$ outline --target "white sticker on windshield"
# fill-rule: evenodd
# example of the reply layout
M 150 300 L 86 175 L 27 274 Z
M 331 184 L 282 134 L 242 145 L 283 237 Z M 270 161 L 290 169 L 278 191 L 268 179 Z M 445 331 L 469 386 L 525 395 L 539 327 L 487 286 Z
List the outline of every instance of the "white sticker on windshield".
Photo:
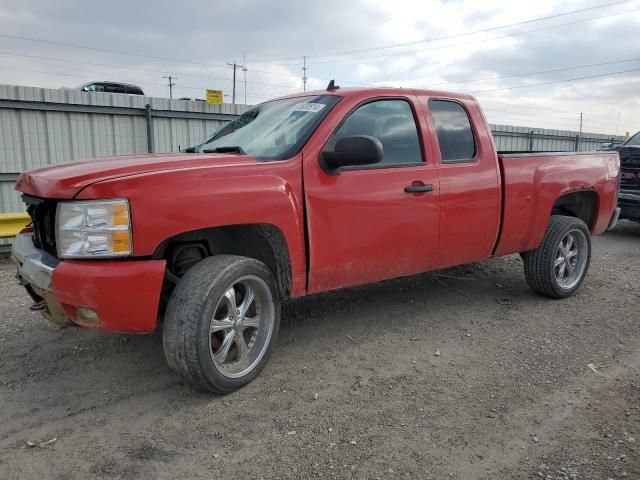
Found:
M 291 111 L 295 111 L 306 112 L 317 113 L 324 109 L 326 105 L 319 103 L 310 103 L 301 103 L 297 104 L 292 107 Z

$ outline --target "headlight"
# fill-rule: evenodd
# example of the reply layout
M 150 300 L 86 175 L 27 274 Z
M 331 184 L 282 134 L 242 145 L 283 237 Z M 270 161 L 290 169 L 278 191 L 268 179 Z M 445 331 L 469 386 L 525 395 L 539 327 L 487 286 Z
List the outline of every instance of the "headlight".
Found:
M 62 258 L 85 258 L 126 256 L 132 254 L 132 244 L 129 205 L 127 199 L 117 199 L 113 200 L 103 200 L 60 202 L 57 207 L 56 226 L 56 240 L 58 256 Z

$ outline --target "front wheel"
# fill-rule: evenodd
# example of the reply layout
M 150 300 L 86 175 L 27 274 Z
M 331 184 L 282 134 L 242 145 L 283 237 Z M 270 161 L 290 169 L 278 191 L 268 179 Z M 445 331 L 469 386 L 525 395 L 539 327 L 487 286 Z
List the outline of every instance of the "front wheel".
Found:
M 170 299 L 165 316 L 163 339 L 165 354 L 169 366 L 196 388 L 217 393 L 229 393 L 243 386 L 255 378 L 266 364 L 279 329 L 280 319 L 280 305 L 273 275 L 263 263 L 251 258 L 226 255 L 205 258 L 186 272 L 176 287 Z
M 522 254 L 526 280 L 531 289 L 539 294 L 553 298 L 564 298 L 573 294 L 580 286 L 584 280 L 590 263 L 591 253 L 590 233 L 585 223 L 580 219 L 573 217 L 555 215 L 551 218 L 542 243 L 537 249 Z

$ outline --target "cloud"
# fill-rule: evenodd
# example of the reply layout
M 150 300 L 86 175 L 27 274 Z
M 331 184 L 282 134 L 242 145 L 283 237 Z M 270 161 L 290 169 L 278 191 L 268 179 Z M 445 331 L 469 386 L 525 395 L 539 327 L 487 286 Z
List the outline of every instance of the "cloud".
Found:
M 529 85 L 640 67 L 640 61 L 597 66 L 560 72 L 538 73 L 533 72 L 640 57 L 639 29 L 640 15 L 635 12 L 522 34 L 517 33 L 640 8 L 639 1 L 472 35 L 460 34 L 598 5 L 594 0 L 540 0 L 536 2 L 513 2 L 505 0 L 397 0 L 393 2 L 370 0 L 307 2 L 276 0 L 265 2 L 245 0 L 228 1 L 184 0 L 180 2 L 113 0 L 107 3 L 75 0 L 4 0 L 0 6 L 0 33 L 30 37 L 102 49 L 94 50 L 5 38 L 0 49 L 0 82 L 56 88 L 76 85 L 88 80 L 107 79 L 139 83 L 148 94 L 166 97 L 168 90 L 161 75 L 171 74 L 178 77 L 175 96 L 202 97 L 207 87 L 231 92 L 232 71 L 225 63 L 247 61 L 247 101 L 251 103 L 302 90 L 302 57 L 307 55 L 307 88 L 324 88 L 331 77 L 344 87 L 356 84 L 434 87 L 440 90 L 475 91 Z M 613 133 L 620 114 L 619 131 L 640 129 L 638 90 L 640 71 L 625 75 L 478 94 L 492 122 L 551 128 L 571 128 L 580 112 L 585 112 L 586 124 L 596 132 Z M 244 73 L 239 71 L 237 90 L 239 101 L 244 100 Z M 393 48 L 373 48 L 393 44 L 425 41 Z M 364 49 L 369 51 L 329 56 L 334 53 Z M 146 56 L 123 55 L 115 52 L 139 53 Z M 473 80 L 467 83 L 446 83 Z

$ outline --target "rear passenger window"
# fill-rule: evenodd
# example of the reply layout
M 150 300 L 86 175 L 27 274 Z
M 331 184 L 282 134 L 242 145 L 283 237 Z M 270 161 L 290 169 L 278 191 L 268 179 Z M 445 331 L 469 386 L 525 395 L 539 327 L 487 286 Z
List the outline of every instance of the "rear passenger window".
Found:
M 383 160 L 377 165 L 387 165 L 418 164 L 422 162 L 422 154 L 416 124 L 411 107 L 406 100 L 379 100 L 364 104 L 356 109 L 344 122 L 331 140 L 331 149 L 340 138 L 353 135 L 366 135 L 376 137 L 382 144 L 384 152 Z
M 105 84 L 105 88 L 104 91 L 110 93 L 125 93 L 125 89 L 124 86 L 116 84 Z
M 436 128 L 436 132 L 443 162 L 448 163 L 470 162 L 474 160 L 476 155 L 476 144 L 468 115 L 462 106 L 456 102 L 440 100 L 430 100 L 429 107 Z
M 126 89 L 126 93 L 134 95 L 144 95 L 142 90 L 141 89 L 141 88 L 134 86 L 127 86 Z

